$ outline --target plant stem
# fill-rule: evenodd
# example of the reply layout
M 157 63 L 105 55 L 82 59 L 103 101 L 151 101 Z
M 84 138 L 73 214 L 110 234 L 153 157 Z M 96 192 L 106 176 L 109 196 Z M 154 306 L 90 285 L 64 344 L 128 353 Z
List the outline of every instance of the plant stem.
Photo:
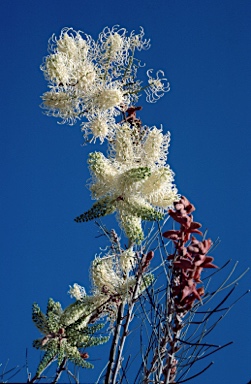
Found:
M 115 362 L 115 358 L 117 354 L 118 345 L 119 341 L 121 328 L 123 320 L 123 317 L 125 304 L 126 303 L 122 302 L 119 307 L 116 324 L 114 335 L 109 357 L 109 363 L 107 368 L 105 380 L 105 384 L 110 384 L 111 382 L 113 371 L 113 367 Z
M 140 288 L 140 284 L 142 279 L 142 275 L 141 266 L 139 266 L 139 270 L 138 270 L 136 283 L 134 289 L 130 303 L 128 305 L 128 311 L 127 311 L 125 324 L 123 326 L 124 328 L 118 349 L 118 353 L 115 364 L 115 368 L 112 381 L 108 384 L 115 384 L 116 382 L 117 376 L 121 367 L 123 350 L 125 344 L 126 338 L 128 335 L 129 325 L 132 319 L 133 315 L 133 311 L 135 304 L 137 300 L 139 288 Z
M 63 371 L 64 369 L 65 371 L 65 367 L 67 360 L 67 359 L 65 356 L 62 362 L 57 370 L 55 378 L 53 382 L 52 383 L 52 384 L 56 384 L 58 381 Z
M 38 380 L 40 379 L 41 375 L 45 370 L 46 369 L 48 368 L 51 363 L 53 363 L 53 360 L 54 362 L 56 356 L 55 356 L 53 357 L 52 357 L 40 374 L 38 374 L 36 373 L 34 377 L 32 379 L 28 379 L 27 383 L 34 383 Z

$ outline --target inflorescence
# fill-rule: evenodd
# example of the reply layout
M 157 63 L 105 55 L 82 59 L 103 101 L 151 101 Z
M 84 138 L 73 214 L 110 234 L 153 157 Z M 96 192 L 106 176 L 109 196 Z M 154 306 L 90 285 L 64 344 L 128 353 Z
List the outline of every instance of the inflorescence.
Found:
M 107 27 L 102 31 L 96 41 L 90 36 L 80 31 L 76 31 L 71 28 L 64 28 L 58 39 L 54 34 L 49 41 L 48 54 L 41 66 L 50 90 L 42 95 L 43 102 L 42 106 L 46 114 L 61 118 L 62 123 L 74 124 L 78 120 L 83 120 L 82 129 L 85 139 L 91 135 L 91 141 L 99 138 L 102 143 L 105 138 L 112 138 L 117 128 L 116 117 L 127 110 L 130 105 L 137 102 L 142 92 L 144 91 L 148 102 L 155 102 L 169 90 L 169 84 L 162 71 L 158 71 L 154 76 L 152 70 L 147 71 L 148 82 L 145 86 L 137 78 L 137 69 L 143 65 L 135 56 L 136 52 L 150 48 L 150 41 L 144 38 L 144 31 L 142 27 L 137 35 L 134 31 L 128 35 L 125 29 L 115 25 L 111 29 Z
M 135 301 L 153 281 L 154 277 L 149 271 L 149 266 L 154 254 L 151 250 L 146 254 L 134 251 L 135 242 L 139 244 L 145 239 L 141 221 L 159 221 L 180 197 L 174 183 L 174 174 L 167 163 L 167 157 L 170 138 L 170 133 L 163 134 L 162 128 L 144 126 L 136 113 L 143 108 L 135 105 L 141 94 L 145 91 L 147 101 L 153 103 L 160 99 L 170 88 L 163 71 L 159 69 L 155 74 L 151 68 L 146 71 L 147 85 L 137 79 L 138 69 L 144 66 L 136 56 L 137 51 L 148 50 L 151 42 L 146 38 L 142 27 L 137 35 L 133 30 L 129 35 L 125 28 L 117 26 L 110 28 L 106 27 L 100 34 L 96 41 L 89 35 L 71 28 L 63 28 L 58 38 L 54 34 L 49 41 L 49 55 L 45 57 L 41 68 L 48 83 L 49 90 L 42 95 L 42 107 L 47 115 L 59 118 L 61 123 L 75 124 L 79 119 L 86 142 L 94 142 L 99 138 L 101 145 L 106 139 L 108 143 L 107 156 L 97 150 L 89 154 L 88 164 L 92 178 L 89 186 L 92 196 L 96 201 L 90 209 L 76 218 L 75 222 L 84 222 L 116 212 L 118 221 L 129 241 L 128 248 L 123 249 L 118 245 L 104 256 L 95 258 L 91 265 L 90 275 L 93 288 L 92 295 L 87 295 L 83 287 L 76 283 L 70 288 L 69 293 L 76 301 L 64 310 L 50 298 L 47 308 L 47 313 L 43 314 L 36 302 L 33 307 L 33 321 L 44 337 L 34 341 L 34 346 L 45 353 L 39 365 L 37 373 L 38 377 L 51 361 L 57 360 L 59 366 L 67 358 L 77 365 L 87 368 L 93 367 L 86 361 L 87 355 L 84 348 L 106 342 L 109 337 L 93 336 L 102 326 L 98 321 L 106 316 L 111 324 L 116 320 L 118 309 L 122 303 Z M 118 238 L 113 230 L 114 244 L 118 244 Z

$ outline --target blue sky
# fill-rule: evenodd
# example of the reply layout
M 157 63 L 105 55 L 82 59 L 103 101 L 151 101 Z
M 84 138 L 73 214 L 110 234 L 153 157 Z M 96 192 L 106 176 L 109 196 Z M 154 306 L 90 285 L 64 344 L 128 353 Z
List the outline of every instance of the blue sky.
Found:
M 251 263 L 249 226 L 251 174 L 250 158 L 251 136 L 250 132 L 251 114 L 250 102 L 251 92 L 251 3 L 247 0 L 169 0 L 116 2 L 115 0 L 72 1 L 58 0 L 14 0 L 1 2 L 1 110 L 1 210 L 1 299 L 0 342 L 2 346 L 0 360 L 4 363 L 9 359 L 8 368 L 25 363 L 25 349 L 28 348 L 29 368 L 34 375 L 40 352 L 32 349 L 32 340 L 40 336 L 31 321 L 31 305 L 36 300 L 44 310 L 50 296 L 65 306 L 69 304 L 68 286 L 77 282 L 89 288 L 89 265 L 102 242 L 95 238 L 97 229 L 94 224 L 78 225 L 72 219 L 91 205 L 90 193 L 84 185 L 88 176 L 86 164 L 87 155 L 94 147 L 84 147 L 79 125 L 71 127 L 58 125 L 55 119 L 44 116 L 39 106 L 41 94 L 46 91 L 46 83 L 39 68 L 43 58 L 47 53 L 47 40 L 54 33 L 58 34 L 64 26 L 80 29 L 94 37 L 106 26 L 120 25 L 131 31 L 143 26 L 152 43 L 151 50 L 142 53 L 141 59 L 147 63 L 147 68 L 163 69 L 171 83 L 171 91 L 155 105 L 145 105 L 140 115 L 144 123 L 150 126 L 163 124 L 163 129 L 172 132 L 169 162 L 176 175 L 175 180 L 180 193 L 185 195 L 196 205 L 195 219 L 203 224 L 212 239 L 219 237 L 222 242 L 213 254 L 216 265 L 222 265 L 230 258 L 239 262 L 238 271 L 243 272 Z M 207 383 L 246 384 L 251 378 L 250 360 L 251 350 L 250 318 L 251 314 L 250 297 L 246 297 L 238 303 L 210 337 L 210 341 L 222 344 L 233 339 L 234 345 L 212 357 L 215 364 L 204 376 L 193 380 L 192 384 Z M 250 288 L 250 273 L 240 281 L 236 297 Z M 96 377 L 92 372 L 85 382 L 92 382 Z M 25 373 L 18 378 L 25 380 Z

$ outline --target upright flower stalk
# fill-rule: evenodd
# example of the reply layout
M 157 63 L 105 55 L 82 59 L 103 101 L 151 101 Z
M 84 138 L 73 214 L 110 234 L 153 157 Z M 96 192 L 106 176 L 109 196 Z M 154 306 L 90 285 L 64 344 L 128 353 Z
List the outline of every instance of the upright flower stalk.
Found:
M 138 114 L 142 109 L 137 103 L 142 93 L 146 93 L 146 100 L 151 103 L 158 101 L 170 88 L 163 71 L 148 69 L 146 73 L 147 80 L 146 84 L 137 78 L 139 69 L 143 66 L 137 56 L 139 52 L 150 48 L 150 41 L 146 38 L 142 27 L 138 33 L 130 33 L 116 25 L 111 28 L 105 27 L 96 41 L 91 36 L 71 28 L 63 28 L 58 38 L 54 34 L 49 41 L 49 55 L 45 57 L 41 68 L 48 83 L 49 90 L 43 94 L 41 106 L 47 115 L 59 118 L 59 122 L 72 125 L 79 121 L 85 142 L 107 142 L 107 153 L 96 150 L 89 153 L 88 162 L 91 179 L 88 185 L 94 202 L 89 209 L 74 219 L 78 224 L 116 213 L 116 219 L 121 229 L 121 236 L 98 223 L 110 244 L 92 260 L 90 270 L 91 290 L 88 295 L 84 287 L 75 282 L 68 292 L 75 301 L 63 310 L 60 304 L 49 299 L 45 315 L 36 302 L 33 306 L 32 319 L 43 337 L 34 341 L 33 346 L 45 353 L 31 382 L 39 381 L 43 372 L 52 362 L 57 361 L 58 368 L 53 382 L 57 382 L 65 369 L 74 378 L 68 367 L 68 362 L 83 368 L 93 368 L 92 364 L 87 361 L 89 357 L 89 347 L 105 343 L 112 336 L 109 359 L 104 375 L 99 377 L 98 382 L 108 384 L 122 383 L 124 378 L 128 382 L 123 364 L 124 347 L 130 331 L 131 322 L 143 313 L 142 324 L 149 323 L 151 332 L 148 347 L 141 351 L 142 363 L 135 380 L 145 383 L 175 383 L 177 374 L 184 359 L 178 355 L 184 338 L 183 330 L 187 316 L 202 299 L 204 292 L 202 273 L 204 269 L 217 268 L 212 262 L 213 258 L 207 254 L 213 243 L 208 239 L 198 240 L 196 236 L 202 236 L 201 225 L 193 220 L 194 207 L 184 196 L 180 196 L 174 182 L 174 174 L 167 162 L 170 134 L 155 126 L 151 127 L 143 124 Z M 169 217 L 179 224 L 180 228 L 163 232 L 162 245 L 153 246 L 163 225 L 160 221 Z M 154 288 L 159 278 L 158 271 L 162 267 L 165 273 L 165 304 L 154 304 L 161 291 Z M 163 237 L 174 243 L 174 252 L 163 257 L 162 246 L 166 250 Z M 159 230 L 154 235 L 149 225 L 145 231 L 144 222 L 157 223 Z M 153 267 L 158 250 L 162 261 L 158 267 Z M 107 321 L 110 325 L 105 336 L 99 333 Z M 125 235 L 127 241 L 120 246 Z

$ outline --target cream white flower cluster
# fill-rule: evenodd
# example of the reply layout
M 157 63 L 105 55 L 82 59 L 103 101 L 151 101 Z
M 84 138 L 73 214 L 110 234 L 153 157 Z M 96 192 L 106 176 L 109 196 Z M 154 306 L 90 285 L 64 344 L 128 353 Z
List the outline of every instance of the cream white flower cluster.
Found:
M 94 152 L 89 155 L 89 166 L 93 177 L 90 187 L 93 198 L 97 200 L 91 209 L 75 219 L 75 221 L 80 222 L 87 221 L 117 211 L 120 224 L 129 239 L 133 242 L 141 242 L 144 237 L 141 220 L 158 220 L 162 218 L 164 210 L 173 205 L 173 202 L 179 199 L 176 187 L 173 184 L 173 172 L 166 163 L 168 147 L 170 138 L 169 134 L 164 135 L 160 129 L 144 127 L 141 129 L 135 126 L 131 127 L 127 122 L 118 128 L 114 142 L 110 144 L 109 156 L 105 157 L 101 152 Z
M 117 126 L 116 116 L 126 111 L 129 105 L 136 103 L 142 90 L 146 91 L 148 102 L 156 102 L 165 92 L 169 91 L 169 84 L 161 70 L 157 72 L 156 77 L 152 77 L 152 71 L 147 71 L 148 83 L 145 87 L 136 78 L 137 70 L 141 65 L 139 60 L 135 58 L 135 51 L 145 50 L 150 47 L 149 40 L 144 38 L 144 31 L 141 27 L 139 34 L 132 32 L 128 35 L 126 29 L 115 26 L 111 28 L 106 27 L 95 42 L 92 37 L 80 31 L 76 31 L 71 28 L 64 28 L 58 39 L 54 34 L 49 41 L 49 55 L 45 58 L 41 68 L 49 84 L 50 91 L 44 93 L 42 97 L 43 101 L 42 106 L 46 114 L 61 118 L 63 122 L 71 124 L 75 123 L 77 119 L 83 119 L 82 128 L 85 138 L 91 136 L 94 141 L 98 138 L 102 141 L 106 138 L 111 138 L 115 133 Z
M 83 301 L 83 300 L 86 296 L 86 292 L 85 288 L 76 283 L 75 282 L 73 286 L 70 286 L 70 289 L 68 293 L 71 294 L 69 295 L 79 301 Z
M 98 297 L 100 295 L 120 295 L 124 296 L 128 290 L 130 286 L 132 286 L 135 280 L 135 278 L 128 275 L 133 271 L 137 261 L 135 253 L 131 248 L 123 251 L 118 254 L 108 254 L 103 257 L 97 256 L 92 263 L 90 272 L 94 296 Z M 76 283 L 72 287 L 70 286 L 69 294 L 78 301 L 84 302 L 88 299 L 90 302 L 90 297 L 86 297 L 85 288 Z M 99 304 L 102 305 L 102 299 Z
M 104 257 L 96 257 L 92 263 L 91 272 L 91 279 L 93 283 L 95 293 L 96 292 L 100 292 L 112 294 L 119 294 L 124 296 L 129 289 L 133 286 L 135 281 L 135 277 L 129 277 L 129 272 L 132 271 L 136 263 L 136 259 L 135 254 L 130 248 L 121 253 L 121 255 L 108 255 Z
M 86 296 L 84 288 L 75 283 L 70 289 L 69 293 L 76 299 L 76 302 L 70 306 L 66 315 L 68 323 L 66 324 L 78 321 L 78 316 L 83 317 L 83 310 L 87 308 L 86 313 L 89 315 L 85 317 L 89 322 L 91 318 L 96 320 L 101 317 L 107 316 L 111 324 L 115 321 L 118 308 L 121 302 L 130 301 L 136 282 L 135 269 L 138 262 L 139 262 L 137 254 L 131 248 L 114 253 L 114 252 L 106 254 L 102 257 L 98 255 L 91 264 L 90 275 L 94 293 L 90 296 Z M 155 277 L 150 273 L 144 273 L 139 284 L 138 296 L 142 294 L 153 281 Z
M 108 254 L 103 257 L 96 257 L 92 263 L 91 268 L 91 278 L 93 285 L 94 296 L 106 296 L 113 297 L 118 304 L 120 301 L 129 300 L 129 301 L 135 287 L 136 282 L 135 269 L 139 260 L 137 254 L 130 247 L 129 249 L 122 251 L 117 254 Z M 139 285 L 138 295 L 141 295 L 145 290 L 154 280 L 154 276 L 150 273 L 143 273 L 141 281 Z

